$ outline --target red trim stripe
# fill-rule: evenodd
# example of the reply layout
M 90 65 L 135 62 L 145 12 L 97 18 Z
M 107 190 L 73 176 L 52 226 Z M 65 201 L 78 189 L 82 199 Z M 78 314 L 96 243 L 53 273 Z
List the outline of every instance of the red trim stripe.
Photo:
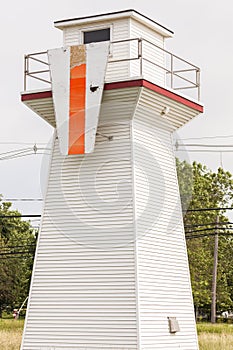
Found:
M 146 80 L 142 79 L 138 80 L 136 80 L 120 82 L 110 83 L 105 84 L 104 90 L 108 90 L 133 87 L 144 87 L 155 92 L 171 99 L 198 111 L 203 114 L 203 106 L 198 104 L 198 103 L 192 101 L 166 89 L 161 87 Z
M 142 87 L 143 85 L 143 81 L 142 79 L 140 80 L 124 81 L 120 82 L 106 83 L 104 87 L 104 90 L 108 90 L 124 88 L 137 87 Z
M 156 92 L 157 93 L 169 98 L 175 101 L 183 104 L 202 113 L 203 113 L 203 106 L 198 104 L 183 97 L 177 94 L 166 89 L 151 83 L 145 80 L 143 80 L 143 87 L 144 87 Z
M 120 82 L 106 83 L 104 87 L 104 90 L 109 90 L 125 88 L 136 87 L 144 87 L 173 100 L 177 102 L 187 106 L 201 113 L 203 113 L 204 108 L 203 107 L 203 106 L 186 98 L 181 96 L 176 93 L 170 91 L 157 85 L 142 79 L 137 79 L 139 80 L 126 81 Z M 48 92 L 41 92 L 25 94 L 21 96 L 21 100 L 23 101 L 52 97 L 52 92 L 50 91 L 46 91 Z
M 21 95 L 21 101 L 36 100 L 36 99 L 51 98 L 52 96 L 52 91 L 46 91 L 42 92 L 38 92 L 25 94 Z

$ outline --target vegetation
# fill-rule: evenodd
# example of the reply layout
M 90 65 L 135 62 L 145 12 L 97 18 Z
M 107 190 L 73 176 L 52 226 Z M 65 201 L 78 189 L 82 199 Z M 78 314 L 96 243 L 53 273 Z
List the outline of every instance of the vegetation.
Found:
M 211 291 L 213 266 L 214 234 L 216 231 L 216 216 L 219 215 L 219 254 L 218 269 L 217 292 L 217 311 L 220 313 L 226 310 L 233 310 L 233 267 L 232 262 L 233 244 L 232 225 L 228 224 L 229 221 L 225 210 L 215 211 L 187 211 L 187 209 L 206 208 L 215 208 L 232 207 L 233 203 L 233 180 L 230 173 L 219 168 L 216 174 L 204 166 L 195 162 L 191 165 L 184 161 L 177 160 L 177 170 L 181 196 L 183 211 L 186 211 L 184 221 L 187 241 L 192 287 L 196 314 L 210 315 L 211 301 Z
M 233 338 L 233 325 L 223 324 L 217 324 L 213 325 L 208 323 L 199 323 L 201 324 L 197 324 L 198 336 L 199 340 L 200 350 L 213 350 L 211 349 L 218 350 L 232 350 Z
M 18 350 L 20 347 L 22 336 L 24 320 L 6 320 L 0 319 L 0 349 L 3 350 Z
M 177 160 L 177 170 L 182 202 L 182 208 L 185 213 L 184 220 L 189 258 L 194 301 L 196 313 L 203 316 L 210 315 L 214 241 L 214 234 L 216 230 L 216 215 L 219 214 L 219 252 L 217 294 L 217 313 L 227 310 L 233 310 L 233 268 L 232 263 L 233 243 L 232 228 L 225 210 L 215 211 L 189 211 L 190 209 L 203 208 L 216 208 L 233 207 L 233 180 L 230 173 L 219 168 L 216 174 L 204 166 L 195 162 L 191 165 Z M 29 222 L 25 222 L 19 217 L 20 213 L 11 209 L 11 203 L 5 203 L 0 200 L 0 310 L 9 311 L 11 316 L 13 308 L 18 308 L 27 296 L 30 282 L 36 238 L 35 233 Z M 198 324 L 200 350 L 228 350 L 232 349 L 233 339 L 233 324 L 218 324 L 214 325 L 206 324 Z M 23 320 L 0 320 L 0 350 L 13 350 L 20 348 L 23 325 Z
M 233 325 L 223 324 L 218 324 L 214 325 L 206 323 L 202 323 L 197 325 L 198 335 L 199 340 L 200 350 L 232 350 L 233 338 Z M 20 347 L 23 329 L 24 320 L 0 320 L 0 350 L 18 350 Z
M 15 308 L 19 308 L 27 296 L 30 282 L 36 239 L 34 231 L 29 223 L 22 220 L 18 211 L 11 210 L 11 203 L 3 202 L 0 201 L 0 310 L 1 316 L 3 310 L 10 312 Z

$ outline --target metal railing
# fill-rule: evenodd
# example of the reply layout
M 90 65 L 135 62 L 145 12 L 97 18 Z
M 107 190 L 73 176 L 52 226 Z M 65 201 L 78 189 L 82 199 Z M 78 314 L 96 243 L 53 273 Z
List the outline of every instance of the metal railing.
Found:
M 38 80 L 48 84 L 51 84 L 50 71 L 49 67 L 47 51 L 43 51 L 45 52 L 39 52 L 25 55 L 24 58 L 24 91 L 28 90 L 27 89 L 27 79 L 30 77 Z M 31 68 L 33 63 L 43 67 L 43 69 L 35 67 Z M 45 79 L 43 74 L 47 74 L 50 78 Z M 47 68 L 46 70 L 44 66 L 48 67 Z
M 110 56 L 108 62 L 108 70 L 111 70 L 111 65 L 126 62 L 138 62 L 132 70 L 128 78 L 139 76 L 156 84 L 156 74 L 161 76 L 164 80 L 163 84 L 165 88 L 168 87 L 174 90 L 178 90 L 195 89 L 197 99 L 200 100 L 200 68 L 194 65 L 186 60 L 145 39 L 139 38 L 134 38 L 111 42 Z M 49 65 L 47 51 L 25 55 L 24 74 L 24 92 L 27 88 L 27 78 L 33 78 L 41 81 L 44 83 L 51 84 Z M 32 62 L 41 65 L 41 68 L 32 69 L 31 66 Z M 122 50 L 120 55 L 117 45 L 123 46 L 127 46 Z M 48 74 L 45 79 L 44 74 Z
M 168 68 L 161 66 L 160 66 L 154 62 L 153 63 L 153 64 L 166 72 L 166 75 L 170 75 L 170 85 L 171 89 L 175 90 L 196 89 L 197 91 L 197 97 L 199 101 L 200 99 L 200 68 L 187 61 L 180 57 L 152 43 L 147 40 L 143 40 L 153 46 L 159 50 L 163 51 L 165 55 L 167 55 L 170 59 L 170 67 Z M 179 74 L 182 73 L 194 73 L 194 76 L 192 80 L 189 79 L 183 75 Z M 176 78 L 189 85 L 177 86 L 176 87 L 175 79 Z M 181 65 L 187 66 L 183 68 L 177 69 L 176 66 L 180 66 Z M 145 61 L 149 61 L 145 58 L 144 59 Z M 143 54 L 142 52 L 142 56 L 143 58 Z

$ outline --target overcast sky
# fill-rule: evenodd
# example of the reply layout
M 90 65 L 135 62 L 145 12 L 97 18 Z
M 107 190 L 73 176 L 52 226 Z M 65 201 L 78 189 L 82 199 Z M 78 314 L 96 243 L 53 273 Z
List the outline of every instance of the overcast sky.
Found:
M 45 0 L 35 1 L 23 0 L 19 2 L 6 1 L 1 11 L 1 73 L 0 94 L 1 98 L 0 109 L 1 122 L 0 135 L 0 153 L 20 148 L 31 147 L 35 143 L 46 143 L 51 139 L 52 129 L 35 114 L 25 107 L 20 101 L 20 93 L 23 89 L 23 54 L 41 51 L 62 46 L 62 32 L 53 27 L 53 21 L 57 20 L 115 11 L 133 8 L 174 31 L 174 37 L 166 41 L 166 48 L 200 67 L 202 74 L 201 78 L 202 90 L 201 99 L 205 107 L 205 114 L 198 117 L 180 130 L 179 135 L 180 139 L 205 137 L 226 136 L 233 135 L 233 112 L 232 108 L 233 92 L 233 46 L 232 41 L 233 29 L 232 24 L 233 12 L 231 2 L 226 0 L 219 1 L 201 0 L 143 0 L 93 1 L 87 0 L 83 2 L 70 0 L 63 1 Z M 7 198 L 41 198 L 41 167 L 46 167 L 45 161 L 41 166 L 41 155 L 8 160 L 0 160 L 1 192 Z M 222 163 L 225 169 L 233 172 L 232 152 L 224 153 L 206 153 L 202 152 L 194 153 L 189 152 L 190 160 L 198 160 L 215 170 Z M 202 143 L 233 144 L 233 136 L 216 139 L 185 140 L 184 143 Z M 25 213 L 40 213 L 41 203 L 17 203 L 14 205 Z M 11 145 L 7 142 L 18 142 L 23 144 Z M 32 143 L 26 146 L 22 143 Z

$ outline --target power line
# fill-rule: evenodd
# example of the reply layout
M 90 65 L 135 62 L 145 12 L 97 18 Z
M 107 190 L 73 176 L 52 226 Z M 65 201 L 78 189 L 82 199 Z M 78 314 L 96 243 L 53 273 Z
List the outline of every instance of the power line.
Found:
M 216 223 L 207 223 L 205 224 L 199 224 L 187 225 L 183 227 L 185 228 L 200 227 L 211 225 L 216 225 Z M 222 225 L 233 224 L 232 222 L 219 222 L 218 225 Z
M 194 233 L 199 232 L 211 231 L 216 229 L 216 227 L 212 227 L 212 228 L 201 229 L 199 230 L 187 231 L 186 234 Z M 230 227 L 231 228 L 224 227 L 226 228 L 222 227 L 218 229 L 223 230 L 227 230 L 231 231 L 232 228 Z
M 193 152 L 197 153 L 198 152 L 203 153 L 201 152 L 210 153 L 221 153 L 219 152 L 226 153 L 231 153 L 233 152 L 233 148 L 232 150 L 201 150 L 203 149 L 197 150 L 189 150 L 183 149 L 179 149 L 175 151 L 178 152 L 189 152 L 187 153 Z
M 190 143 L 184 144 L 186 143 L 179 143 L 177 140 L 174 146 L 175 146 L 175 151 L 178 152 L 198 152 L 217 153 L 221 152 L 225 153 L 228 152 L 232 152 L 233 150 L 230 149 L 228 149 L 233 147 L 233 144 L 213 144 L 193 143 L 188 144 Z M 199 147 L 199 149 L 185 149 L 179 147 Z M 208 148 L 212 148 L 213 149 L 208 149 Z
M 27 156 L 31 156 L 31 155 L 35 156 L 40 155 L 50 155 L 48 156 L 52 155 L 50 153 L 42 152 L 35 152 L 37 153 L 30 151 L 30 153 L 27 152 L 29 151 L 25 152 L 21 154 L 14 155 L 10 156 L 11 155 L 0 158 L 0 160 L 8 160 L 15 159 Z
M 6 256 L 0 256 L 0 260 L 6 260 L 7 258 L 7 260 L 11 259 L 15 259 L 24 258 L 25 259 L 26 258 L 30 258 L 28 257 L 30 256 L 25 256 L 24 254 L 21 254 L 21 257 L 20 255 L 18 256 L 8 256 L 10 255 Z M 33 256 L 31 256 L 29 257 L 32 258 L 33 258 Z
M 51 150 L 51 148 L 45 147 L 37 147 L 37 146 L 35 143 L 33 147 L 25 148 L 21 148 L 5 152 L 1 153 L 0 154 L 0 160 L 7 160 L 17 158 L 28 155 L 35 154 L 39 154 L 41 153 L 37 151 L 45 151 Z M 43 152 L 43 154 L 47 154 L 44 152 Z
M 17 158 L 27 155 L 33 154 L 31 150 L 27 150 L 29 151 L 25 151 L 14 153 L 0 157 L 0 160 L 5 160 Z
M 21 152 L 30 151 L 33 149 L 31 148 L 22 148 L 20 149 L 13 150 L 6 152 L 0 153 L 0 157 L 3 156 L 13 153 Z
M 226 210 L 233 210 L 233 207 L 222 207 L 220 208 L 203 208 L 191 209 L 183 210 L 183 212 L 189 212 L 204 211 L 211 211 Z
M 0 156 L 4 156 L 12 153 L 14 154 L 15 152 L 17 155 L 17 152 L 32 151 L 36 154 L 38 150 L 51 150 L 51 148 L 45 147 L 37 147 L 37 146 L 35 143 L 33 147 L 21 148 L 0 153 Z
M 0 256 L 12 255 L 16 255 L 23 254 L 23 255 L 28 254 L 34 254 L 34 251 L 32 251 L 28 250 L 28 251 L 11 252 L 5 253 L 1 253 L 0 251 Z
M 13 201 L 11 202 L 16 201 L 29 201 L 27 202 L 32 201 L 43 201 L 43 199 L 41 198 L 4 198 L 1 200 L 6 201 Z
M 28 244 L 30 243 L 31 245 L 31 241 L 28 240 L 30 239 L 27 239 L 23 238 L 25 239 L 20 238 L 20 242 L 19 243 L 18 241 L 18 237 L 16 236 L 13 237 L 15 240 L 16 241 L 11 243 L 17 244 L 17 241 L 19 244 L 19 245 L 23 243 L 24 241 L 26 246 Z M 0 247 L 1 249 L 1 245 Z M 36 240 L 35 241 L 36 243 Z
M 19 214 L 21 215 L 0 215 L 0 218 L 13 218 L 28 217 L 41 217 L 41 215 L 39 214 L 35 214 L 23 215 Z
M 32 145 L 36 144 L 41 145 L 46 145 L 49 143 L 34 142 L 18 142 L 12 141 L 14 142 L 8 141 L 1 141 L 0 144 L 1 144 L 5 145 L 3 144 L 9 145 L 7 144 L 12 145 Z
M 34 244 L 27 244 L 23 245 L 11 246 L 0 246 L 0 252 L 3 248 L 3 250 L 8 249 L 16 249 L 20 248 L 33 247 L 36 245 Z
M 233 136 L 233 135 L 217 135 L 213 136 L 200 137 L 184 138 L 179 138 L 179 140 L 196 140 L 207 139 L 211 139 L 226 138 L 232 138 Z
M 233 144 L 227 144 L 229 145 L 225 144 L 199 144 L 201 143 L 195 144 L 182 144 L 176 143 L 175 146 L 177 147 L 181 146 L 184 147 L 211 147 L 209 148 L 216 147 L 222 147 L 226 148 L 233 147 Z
M 201 234 L 197 235 L 185 236 L 186 239 L 201 238 L 203 237 L 214 236 L 217 234 L 215 233 L 211 233 L 207 234 Z M 233 236 L 233 233 L 218 233 L 219 237 L 220 235 L 223 236 Z
M 33 153 L 29 153 L 25 154 L 12 157 L 6 157 L 3 159 L 0 158 L 0 160 L 10 160 L 19 158 L 27 156 L 35 156 L 33 157 L 40 155 L 46 155 L 50 156 L 50 153 L 42 152 L 44 153 L 35 153 L 37 154 Z

